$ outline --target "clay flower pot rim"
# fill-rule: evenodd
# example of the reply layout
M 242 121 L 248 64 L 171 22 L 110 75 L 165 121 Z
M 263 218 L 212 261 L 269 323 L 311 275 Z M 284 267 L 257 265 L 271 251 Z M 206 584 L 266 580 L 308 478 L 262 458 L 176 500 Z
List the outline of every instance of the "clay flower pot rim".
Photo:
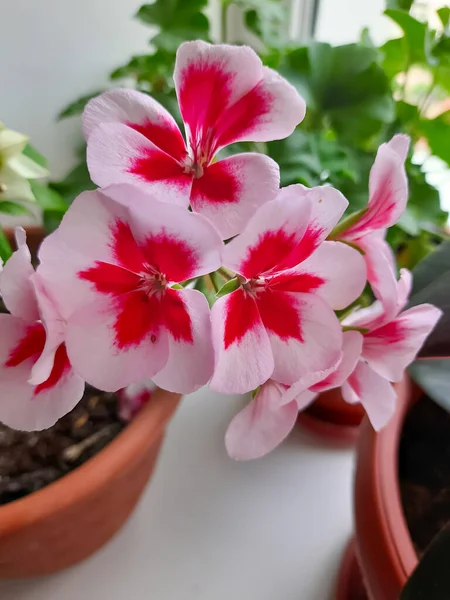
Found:
M 145 451 L 149 443 L 149 438 L 161 436 L 161 423 L 164 422 L 165 412 L 164 403 L 171 400 L 166 396 L 181 398 L 180 394 L 174 394 L 158 389 L 153 393 L 150 401 L 114 440 L 109 443 L 103 450 L 70 473 L 40 490 L 0 507 L 0 532 L 3 536 L 41 520 L 56 512 L 68 506 L 76 504 L 90 495 L 96 488 L 100 487 L 114 475 L 126 471 L 131 457 Z
M 372 429 L 374 451 L 373 456 L 373 464 L 375 477 L 377 484 L 375 489 L 376 501 L 384 518 L 380 519 L 379 525 L 389 543 L 389 552 L 394 568 L 405 582 L 419 562 L 405 518 L 401 500 L 398 472 L 398 456 L 399 444 L 405 418 L 409 408 L 422 394 L 407 373 L 404 378 L 397 386 L 398 396 L 408 399 L 399 403 L 399 409 L 385 429 L 376 434 Z M 364 432 L 368 432 L 365 427 Z

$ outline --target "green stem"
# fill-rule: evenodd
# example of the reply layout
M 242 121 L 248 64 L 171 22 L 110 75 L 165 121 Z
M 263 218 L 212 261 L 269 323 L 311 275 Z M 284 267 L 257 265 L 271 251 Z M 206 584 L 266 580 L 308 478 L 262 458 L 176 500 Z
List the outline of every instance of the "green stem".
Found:
M 216 294 L 219 291 L 220 287 L 217 282 L 215 277 L 215 273 L 210 273 L 208 276 L 215 291 Z
M 235 277 L 229 273 L 224 267 L 220 267 L 217 271 L 226 281 L 229 281 Z

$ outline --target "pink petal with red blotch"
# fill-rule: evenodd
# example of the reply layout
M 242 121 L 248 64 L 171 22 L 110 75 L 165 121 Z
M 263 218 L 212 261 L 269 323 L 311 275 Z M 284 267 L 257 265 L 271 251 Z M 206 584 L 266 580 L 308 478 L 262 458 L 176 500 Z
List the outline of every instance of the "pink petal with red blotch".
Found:
M 77 310 L 67 322 L 66 337 L 66 345 L 70 361 L 76 371 L 89 383 L 95 387 L 108 391 L 115 391 L 128 385 L 151 378 L 163 369 L 168 359 L 169 349 L 168 336 L 159 300 L 156 295 L 151 296 L 139 291 L 115 296 L 99 295 L 94 302 Z
M 173 76 L 181 113 L 185 126 L 188 142 L 194 151 L 200 148 L 210 161 L 217 150 L 216 132 L 215 127 L 224 111 L 253 89 L 263 77 L 263 69 L 261 61 L 255 52 L 247 46 L 211 45 L 202 41 L 194 41 L 181 44 L 177 52 L 175 67 Z
M 31 255 L 26 243 L 26 234 L 22 227 L 17 227 L 15 232 L 16 236 L 17 249 L 7 261 L 2 270 L 0 268 L 0 294 L 6 307 L 12 315 L 31 321 L 39 320 L 39 313 L 33 287 L 30 280 L 30 276 L 34 274 L 34 269 L 31 263 Z
M 299 265 L 282 273 L 286 278 L 297 277 L 308 274 L 322 283 L 316 287 L 317 294 L 323 298 L 334 310 L 340 310 L 345 308 L 358 298 L 364 289 L 366 282 L 366 269 L 363 256 L 356 250 L 340 242 L 323 242 L 313 253 L 312 255 Z M 297 291 L 302 291 L 300 285 Z M 291 291 L 296 291 L 292 286 Z
M 363 356 L 374 370 L 380 375 L 390 381 L 400 381 L 407 366 L 413 361 L 427 337 L 435 326 L 442 314 L 441 310 L 429 304 L 423 304 L 412 308 L 402 313 L 395 319 L 364 336 Z
M 301 240 L 295 249 L 283 262 L 279 267 L 284 269 L 293 267 L 299 264 L 312 254 L 328 236 L 336 225 L 348 206 L 348 202 L 342 194 L 337 190 L 329 186 L 309 188 L 297 184 L 296 188 L 299 198 L 299 202 L 303 202 L 308 201 L 311 205 L 311 212 L 306 230 Z
M 298 409 L 295 401 L 285 405 L 279 405 L 283 387 L 270 380 L 262 386 L 253 400 L 232 419 L 225 436 L 225 444 L 230 457 L 237 460 L 247 460 L 259 458 L 271 451 L 283 441 L 292 429 L 296 421 Z
M 227 239 L 241 232 L 258 208 L 266 202 L 274 199 L 279 189 L 279 167 L 272 159 L 261 154 L 253 153 L 246 153 L 233 156 L 216 162 L 205 168 L 203 175 L 193 182 L 190 202 L 192 209 L 208 218 L 215 226 L 220 233 L 223 239 Z
M 257 299 L 257 304 L 260 316 L 269 337 L 274 359 L 273 379 L 280 383 L 290 385 L 308 374 L 328 369 L 340 359 L 342 344 L 342 333 L 340 324 L 331 308 L 318 295 L 286 292 L 275 292 L 269 291 L 260 294 Z
M 143 203 L 134 202 L 131 211 L 130 224 L 133 235 L 141 250 L 147 263 L 155 267 L 164 274 L 169 282 L 179 282 L 215 271 L 222 265 L 223 242 L 219 234 L 210 221 L 201 215 L 190 212 L 173 205 L 154 201 L 151 209 Z
M 183 137 L 174 119 L 162 105 L 148 95 L 138 91 L 129 89 L 116 89 L 106 92 L 94 98 L 88 102 L 83 112 L 82 120 L 85 139 L 88 141 L 93 130 L 99 125 L 109 123 L 121 123 L 128 126 L 142 134 L 157 147 L 178 161 L 182 161 L 186 156 L 187 152 Z
M 137 277 L 127 272 L 139 273 L 145 260 L 133 237 L 129 224 L 130 214 L 127 208 L 117 203 L 100 191 L 85 192 L 76 198 L 64 217 L 58 229 L 43 241 L 38 256 L 41 263 L 38 271 L 48 284 L 62 317 L 67 318 L 77 309 L 94 301 L 98 297 L 100 279 L 94 284 L 86 272 L 97 267 L 103 271 L 106 286 L 108 279 L 106 270 L 114 270 L 114 287 L 110 292 L 125 292 L 132 288 Z
M 408 184 L 404 165 L 405 155 L 405 136 L 399 137 L 395 136 L 390 142 L 383 144 L 379 147 L 375 161 L 370 172 L 369 185 L 369 196 L 368 209 L 358 222 L 347 230 L 343 236 L 347 239 L 356 239 L 369 232 L 390 227 L 396 223 L 406 208 L 408 193 Z
M 384 378 L 377 374 L 365 361 L 359 361 L 353 373 L 343 385 L 341 389 L 344 400 L 352 404 L 360 403 L 362 404 L 373 427 L 377 431 L 383 428 L 389 421 L 395 412 L 396 404 L 396 393 L 392 385 Z
M 275 200 L 266 203 L 258 209 L 241 234 L 224 247 L 223 262 L 226 267 L 245 276 L 249 279 L 270 271 L 277 270 L 277 266 L 285 260 L 299 243 L 308 224 L 310 215 L 311 207 L 308 199 L 303 199 L 300 186 L 293 185 L 281 190 Z
M 120 123 L 108 123 L 100 125 L 93 130 L 89 138 L 87 149 L 87 163 L 92 180 L 100 187 L 104 187 L 115 184 L 132 184 L 146 190 L 161 201 L 174 203 L 184 207 L 188 207 L 192 181 L 192 175 L 185 172 L 183 165 L 163 151 L 138 131 Z
M 323 380 L 311 387 L 311 390 L 316 393 L 341 386 L 348 378 L 354 370 L 362 352 L 363 344 L 363 335 L 357 331 L 347 331 L 343 333 L 343 353 L 342 358 L 336 370 L 335 370 Z
M 304 118 L 306 110 L 306 104 L 295 88 L 276 72 L 263 66 L 261 79 L 251 90 L 218 116 L 215 126 L 217 140 L 216 147 L 219 148 L 238 141 L 266 142 L 285 138 L 292 134 L 295 128 Z
M 212 324 L 212 336 L 215 355 L 215 367 L 210 386 L 214 390 L 226 393 L 245 393 L 257 388 L 268 380 L 273 372 L 274 364 L 274 359 L 268 335 L 263 325 L 254 299 L 239 288 L 238 290 L 217 300 L 211 310 Z
M 85 382 L 73 372 L 68 363 L 64 345 L 60 346 L 56 353 L 53 368 L 47 380 L 39 386 L 32 386 L 28 382 L 32 366 L 39 356 L 45 344 L 45 331 L 40 323 L 30 324 L 11 315 L 0 315 L 0 324 L 2 335 L 0 339 L 0 391 L 3 399 L 0 405 L 0 421 L 13 428 L 28 431 L 45 429 L 51 426 L 74 407 L 82 397 Z
M 38 303 L 42 323 L 45 329 L 46 334 L 44 347 L 40 356 L 33 366 L 30 374 L 29 383 L 33 385 L 38 385 L 43 383 L 49 378 L 54 366 L 55 358 L 55 354 L 60 345 L 64 342 L 65 332 L 65 323 L 61 316 L 54 300 L 50 294 L 49 289 L 44 280 L 38 272 L 31 276 L 31 280 Z
M 207 383 L 210 379 L 214 370 L 214 354 L 211 336 L 211 321 L 209 305 L 204 295 L 197 290 L 186 289 L 182 290 L 168 290 L 162 302 L 162 309 L 166 325 L 168 329 L 169 357 L 165 367 L 152 379 L 158 386 L 169 391 L 186 394 L 193 392 Z

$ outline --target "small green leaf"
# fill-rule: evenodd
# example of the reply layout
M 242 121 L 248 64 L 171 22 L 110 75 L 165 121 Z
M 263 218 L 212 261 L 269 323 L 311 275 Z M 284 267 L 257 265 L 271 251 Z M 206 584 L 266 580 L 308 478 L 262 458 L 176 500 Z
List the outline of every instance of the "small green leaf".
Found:
M 224 284 L 216 294 L 216 297 L 219 298 L 232 292 L 236 290 L 241 286 L 240 281 L 236 278 L 234 278 Z
M 50 182 L 49 186 L 61 195 L 65 201 L 69 204 L 82 192 L 88 190 L 92 190 L 96 188 L 95 184 L 92 181 L 85 161 L 84 160 L 68 173 L 68 175 L 62 180 Z
M 42 167 L 47 168 L 48 166 L 48 162 L 46 158 L 33 146 L 29 144 L 23 149 L 23 154 Z
M 2 213 L 16 216 L 21 215 L 29 215 L 30 211 L 27 207 L 21 204 L 15 202 L 7 201 L 0 201 L 0 212 Z
M 415 0 L 386 0 L 386 8 L 391 9 L 396 9 L 404 11 L 409 11 L 414 1 Z
M 81 114 L 89 100 L 103 93 L 106 90 L 99 90 L 81 97 L 71 103 L 61 110 L 57 117 L 58 121 L 59 120 Z
M 450 109 L 433 119 L 424 119 L 420 122 L 420 126 L 428 141 L 432 154 L 438 157 L 450 165 Z
M 391 9 L 387 9 L 384 14 L 386 15 L 399 25 L 404 32 L 408 56 L 408 64 L 426 63 L 425 48 L 425 38 L 427 26 L 426 24 L 421 22 L 402 10 Z
M 450 24 L 450 7 L 446 6 L 440 8 L 436 11 L 439 18 L 445 30 Z
M 43 218 L 44 228 L 47 233 L 51 233 L 58 228 L 65 213 L 64 211 L 56 210 L 45 210 L 43 213 Z
M 2 227 L 0 225 L 0 258 L 3 262 L 4 263 L 10 258 L 13 252 L 10 244 L 4 232 Z
M 42 210 L 49 210 L 58 211 L 64 213 L 68 208 L 68 204 L 57 191 L 51 188 L 48 184 L 34 181 L 30 181 L 31 188 L 36 200 L 36 202 Z

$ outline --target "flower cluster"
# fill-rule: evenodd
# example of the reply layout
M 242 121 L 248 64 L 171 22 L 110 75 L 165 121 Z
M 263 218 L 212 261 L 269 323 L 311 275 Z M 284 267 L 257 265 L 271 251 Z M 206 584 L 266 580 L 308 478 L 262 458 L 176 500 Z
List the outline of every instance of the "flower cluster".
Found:
M 333 187 L 307 188 L 298 184 L 279 190 L 279 166 L 265 155 L 250 152 L 215 160 L 221 148 L 238 141 L 263 142 L 288 137 L 305 116 L 305 103 L 291 85 L 264 65 L 250 48 L 187 42 L 178 49 L 174 80 L 186 139 L 171 115 L 151 97 L 129 89 L 112 90 L 88 102 L 83 119 L 89 170 L 98 190 L 83 193 L 72 203 L 59 228 L 42 242 L 37 270 L 33 269 L 22 230 L 17 232 L 18 249 L 0 272 L 0 292 L 10 314 L 1 314 L 2 336 L 0 343 L 0 421 L 21 429 L 47 428 L 76 404 L 82 396 L 85 381 L 101 390 L 114 391 L 150 380 L 170 392 L 189 393 L 208 383 L 215 390 L 227 393 L 253 393 L 251 402 L 232 420 L 225 439 L 230 456 L 241 459 L 260 457 L 274 447 L 290 432 L 298 412 L 324 390 L 340 386 L 346 402 L 362 402 L 375 428 L 383 427 L 395 409 L 395 392 L 390 382 L 398 381 L 440 316 L 439 310 L 427 304 L 401 313 L 407 302 L 412 277 L 405 271 L 397 282 L 394 258 L 385 240 L 385 230 L 397 221 L 407 205 L 407 185 L 403 162 L 408 151 L 408 137 L 399 134 L 380 148 L 370 174 L 368 208 L 341 221 L 349 202 Z M 377 300 L 367 308 L 367 280 Z M 132 411 L 143 401 L 139 393 Z

